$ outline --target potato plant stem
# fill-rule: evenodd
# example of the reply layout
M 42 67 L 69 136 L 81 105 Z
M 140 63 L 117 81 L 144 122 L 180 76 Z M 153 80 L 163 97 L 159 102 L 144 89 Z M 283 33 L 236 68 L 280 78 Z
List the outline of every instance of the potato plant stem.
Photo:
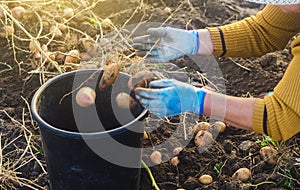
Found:
M 261 185 L 268 184 L 272 184 L 276 185 L 276 183 L 272 181 L 264 181 L 262 182 L 261 182 L 257 184 L 253 184 L 249 183 L 245 185 L 248 187 L 256 187 L 256 188 Z
M 156 190 L 160 190 L 157 184 L 156 183 L 154 178 L 150 169 L 145 163 L 142 159 L 141 162 L 142 165 L 146 170 L 150 177 L 152 184 L 152 185 L 155 189 Z

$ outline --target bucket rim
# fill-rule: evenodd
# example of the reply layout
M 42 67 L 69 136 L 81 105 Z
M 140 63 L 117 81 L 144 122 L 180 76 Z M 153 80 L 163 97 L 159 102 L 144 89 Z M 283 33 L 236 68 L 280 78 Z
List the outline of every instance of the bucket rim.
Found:
M 31 102 L 31 113 L 33 117 L 38 123 L 39 128 L 43 127 L 44 128 L 49 130 L 59 135 L 71 137 L 78 137 L 91 138 L 101 136 L 112 136 L 123 132 L 131 128 L 130 126 L 134 127 L 133 126 L 133 124 L 141 119 L 146 115 L 148 111 L 144 107 L 144 109 L 136 118 L 129 122 L 124 125 L 121 126 L 110 130 L 97 132 L 86 132 L 88 133 L 74 132 L 65 130 L 57 128 L 51 125 L 42 118 L 38 113 L 37 107 L 39 98 L 46 88 L 47 88 L 52 84 L 58 80 L 64 78 L 74 75 L 76 73 L 86 73 L 101 72 L 105 71 L 101 68 L 102 69 L 95 69 L 77 70 L 68 72 L 61 74 L 58 75 L 50 79 L 38 88 L 39 89 L 35 92 Z M 122 72 L 118 72 L 126 77 L 130 77 L 130 75 L 126 73 Z

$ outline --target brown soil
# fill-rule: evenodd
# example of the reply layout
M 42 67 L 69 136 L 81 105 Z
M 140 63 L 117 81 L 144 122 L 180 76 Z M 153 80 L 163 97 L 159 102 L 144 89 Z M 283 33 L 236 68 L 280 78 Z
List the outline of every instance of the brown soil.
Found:
M 174 117 L 167 121 L 155 117 L 150 115 L 145 129 L 148 133 L 150 139 L 144 140 L 144 147 L 151 147 L 162 152 L 164 162 L 150 168 L 157 183 L 160 188 L 169 190 L 183 188 L 188 190 L 197 189 L 240 189 L 244 188 L 257 189 L 300 189 L 300 167 L 294 165 L 294 158 L 299 157 L 300 140 L 299 135 L 285 142 L 274 145 L 274 141 L 266 140 L 260 135 L 228 126 L 224 133 L 216 134 L 214 143 L 204 151 L 198 149 L 194 144 L 192 127 L 196 122 L 205 121 L 215 122 L 210 119 L 187 114 L 186 116 Z M 0 132 L 1 144 L 0 149 L 1 189 L 48 189 L 48 180 L 38 127 L 31 117 L 28 106 L 34 93 L 44 81 L 55 75 L 56 69 L 49 67 L 44 69 L 44 74 L 32 72 L 37 66 L 32 54 L 27 51 L 22 51 L 28 49 L 28 41 L 0 37 Z M 234 22 L 258 11 L 262 6 L 238 0 L 234 1 L 204 0 L 177 1 L 173 0 L 145 0 L 143 7 L 147 8 L 136 9 L 139 4 L 135 1 L 130 1 L 124 5 L 124 1 L 115 0 L 111 1 L 98 2 L 91 10 L 100 18 L 109 17 L 116 26 L 120 27 L 131 17 L 127 25 L 134 24 L 147 20 L 149 22 L 163 22 L 183 28 L 202 28 L 208 26 L 214 26 Z M 262 96 L 273 89 L 281 78 L 290 60 L 289 45 L 285 50 L 268 54 L 258 58 L 245 59 L 237 58 L 216 58 L 222 72 L 227 94 L 246 97 L 255 96 Z M 82 50 L 82 46 L 78 40 L 82 33 L 70 32 L 69 38 L 60 39 L 61 43 L 54 42 L 48 48 L 52 51 L 56 51 L 59 46 L 63 52 L 76 48 Z M 99 33 L 87 19 L 87 17 L 82 16 L 73 18 L 67 24 L 95 38 Z M 269 165 L 260 158 L 259 151 L 263 143 L 273 146 L 278 150 L 278 162 L 274 165 Z M 195 70 L 199 70 L 188 56 L 171 62 L 181 68 L 186 67 L 187 74 L 196 82 L 200 80 L 195 74 Z M 45 6 L 38 4 L 36 10 L 44 21 L 50 21 L 57 13 L 57 23 L 61 21 L 60 16 L 62 7 L 57 6 L 47 14 L 47 10 L 37 9 Z M 247 182 L 235 181 L 231 179 L 232 174 L 241 167 L 249 168 L 253 175 Z M 36 17 L 32 11 L 26 19 L 20 19 L 24 27 L 33 34 L 37 34 L 38 26 Z M 148 173 L 142 168 L 140 190 L 149 190 L 153 189 Z M 174 156 L 168 153 L 180 145 L 184 147 L 178 156 L 180 163 L 176 167 L 171 165 L 169 159 Z M 202 185 L 197 179 L 204 174 L 212 175 L 213 181 L 210 185 Z M 15 35 L 24 38 L 28 37 L 15 25 Z M 143 160 L 149 164 L 149 152 L 144 152 Z M 29 4 L 7 3 L 10 8 L 19 5 L 27 6 Z M 165 11 L 165 7 L 170 7 L 175 13 L 171 14 Z M 158 146 L 165 141 L 169 143 L 166 148 Z M 45 27 L 42 35 L 49 33 L 49 28 Z M 188 142 L 185 138 L 183 124 L 186 128 Z M 74 4 L 64 2 L 68 5 L 75 8 Z M 49 38 L 44 38 L 42 43 L 46 43 Z M 108 34 L 112 31 L 104 31 L 104 35 Z M 1 28 L 6 19 L 2 19 Z M 78 8 L 84 10 L 84 5 Z

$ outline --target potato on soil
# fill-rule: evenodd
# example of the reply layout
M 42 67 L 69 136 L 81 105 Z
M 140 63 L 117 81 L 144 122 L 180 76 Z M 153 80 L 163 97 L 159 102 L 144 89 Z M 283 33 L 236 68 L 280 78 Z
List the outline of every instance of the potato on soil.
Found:
M 50 28 L 50 32 L 54 35 L 54 39 L 58 39 L 62 38 L 63 34 L 59 28 L 55 26 L 53 26 Z
M 144 131 L 143 136 L 144 141 L 145 140 L 149 139 L 149 137 L 146 131 Z
M 204 185 L 208 185 L 212 183 L 213 181 L 213 180 L 212 176 L 208 175 L 209 174 L 205 174 L 199 177 L 199 179 L 200 183 Z
M 112 27 L 112 22 L 109 18 L 105 18 L 101 23 L 101 27 L 104 29 L 108 29 Z
M 173 155 L 175 156 L 179 154 L 183 149 L 182 147 L 177 147 L 173 149 Z
M 224 132 L 226 128 L 226 124 L 225 123 L 221 121 L 219 121 L 215 122 L 212 126 L 212 127 L 215 132 L 222 133 Z
M 64 24 L 59 24 L 58 27 L 61 32 L 66 32 L 66 31 L 68 28 L 68 26 Z
M 75 100 L 76 98 L 76 102 L 79 106 L 83 107 L 87 107 L 93 105 L 95 102 L 96 97 L 96 93 L 92 88 L 88 87 L 83 87 L 79 89 L 76 95 Z
M 67 19 L 68 19 L 74 16 L 75 15 L 74 11 L 75 10 L 69 7 L 67 9 L 66 7 L 63 11 L 63 17 Z
M 65 58 L 64 62 L 65 64 L 70 63 L 78 63 L 80 59 L 80 54 L 79 50 L 74 49 L 74 50 L 69 51 Z
M 170 7 L 165 7 L 163 10 L 163 12 L 167 14 L 171 14 L 172 11 Z
M 150 155 L 150 159 L 153 164 L 157 165 L 161 163 L 162 161 L 162 156 L 160 152 L 159 151 L 155 151 L 151 153 L 153 154 Z
M 107 64 L 104 68 L 104 71 L 99 83 L 99 88 L 103 90 L 104 89 L 112 85 L 118 76 L 120 69 L 120 67 L 118 63 L 112 63 L 108 65 Z
M 100 38 L 97 43 L 97 45 L 101 47 L 104 51 L 109 52 L 113 50 L 113 46 L 111 41 L 107 38 Z
M 32 39 L 29 43 L 29 49 L 32 53 L 33 52 L 40 50 L 38 48 L 39 45 L 40 47 L 40 44 L 38 40 Z
M 266 162 L 271 165 L 275 165 L 276 164 L 278 159 L 277 150 L 276 151 L 273 147 L 267 146 L 261 148 L 259 154 L 260 152 L 260 157 Z
M 18 19 L 22 19 L 27 12 L 25 8 L 21 6 L 17 6 L 11 9 L 12 15 L 14 18 Z
M 42 55 L 42 60 L 45 61 L 43 60 L 50 61 L 45 59 L 47 59 L 47 55 L 52 61 L 55 61 L 56 57 L 56 54 L 52 52 L 47 51 L 46 53 L 45 51 L 45 55 Z
M 251 171 L 247 168 L 241 168 L 237 170 L 232 176 L 232 180 L 236 181 L 239 180 L 243 182 L 244 182 L 248 181 L 251 177 Z
M 62 54 L 64 53 L 56 52 L 55 59 L 56 62 L 60 64 L 63 64 L 65 60 L 66 56 L 67 55 Z
M 202 147 L 210 145 L 213 141 L 213 137 L 211 133 L 207 131 L 200 130 L 197 134 L 196 133 L 195 139 L 194 141 L 196 146 L 198 147 Z
M 130 95 L 124 92 L 119 93 L 116 97 L 116 102 L 119 108 L 126 109 L 133 109 L 137 104 L 136 100 L 135 102 L 134 100 Z
M 148 88 L 150 82 L 156 79 L 155 74 L 152 72 L 148 70 L 144 70 L 139 72 L 138 72 L 129 79 L 128 84 L 129 89 L 133 90 L 138 87 Z
M 196 124 L 195 124 L 193 129 L 194 131 L 194 133 L 198 133 L 200 130 L 209 131 L 211 126 L 210 125 L 208 122 L 206 122 L 202 121 L 204 122 L 200 122 Z
M 170 163 L 174 166 L 176 167 L 180 162 L 180 161 L 176 155 L 175 157 L 171 158 Z
M 89 38 L 81 38 L 80 37 L 79 42 L 83 49 L 83 51 L 87 51 L 91 49 L 95 44 L 95 42 L 93 42 L 93 40 Z

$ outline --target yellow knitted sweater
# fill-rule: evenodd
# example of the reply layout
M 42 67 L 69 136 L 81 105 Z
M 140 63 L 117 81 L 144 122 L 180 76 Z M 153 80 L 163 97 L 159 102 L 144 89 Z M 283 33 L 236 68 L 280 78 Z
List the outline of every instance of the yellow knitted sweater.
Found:
M 260 56 L 266 53 L 284 49 L 291 38 L 300 31 L 300 14 L 294 13 L 284 13 L 277 7 L 272 5 L 268 5 L 255 16 L 249 17 L 235 23 L 218 27 L 208 28 L 212 38 L 215 56 L 236 57 L 249 57 Z M 287 140 L 300 131 L 300 37 L 298 37 L 291 43 L 293 58 L 282 79 L 276 87 L 272 96 L 267 96 L 262 99 L 257 99 L 254 107 L 252 122 L 254 132 L 270 135 L 275 140 Z

